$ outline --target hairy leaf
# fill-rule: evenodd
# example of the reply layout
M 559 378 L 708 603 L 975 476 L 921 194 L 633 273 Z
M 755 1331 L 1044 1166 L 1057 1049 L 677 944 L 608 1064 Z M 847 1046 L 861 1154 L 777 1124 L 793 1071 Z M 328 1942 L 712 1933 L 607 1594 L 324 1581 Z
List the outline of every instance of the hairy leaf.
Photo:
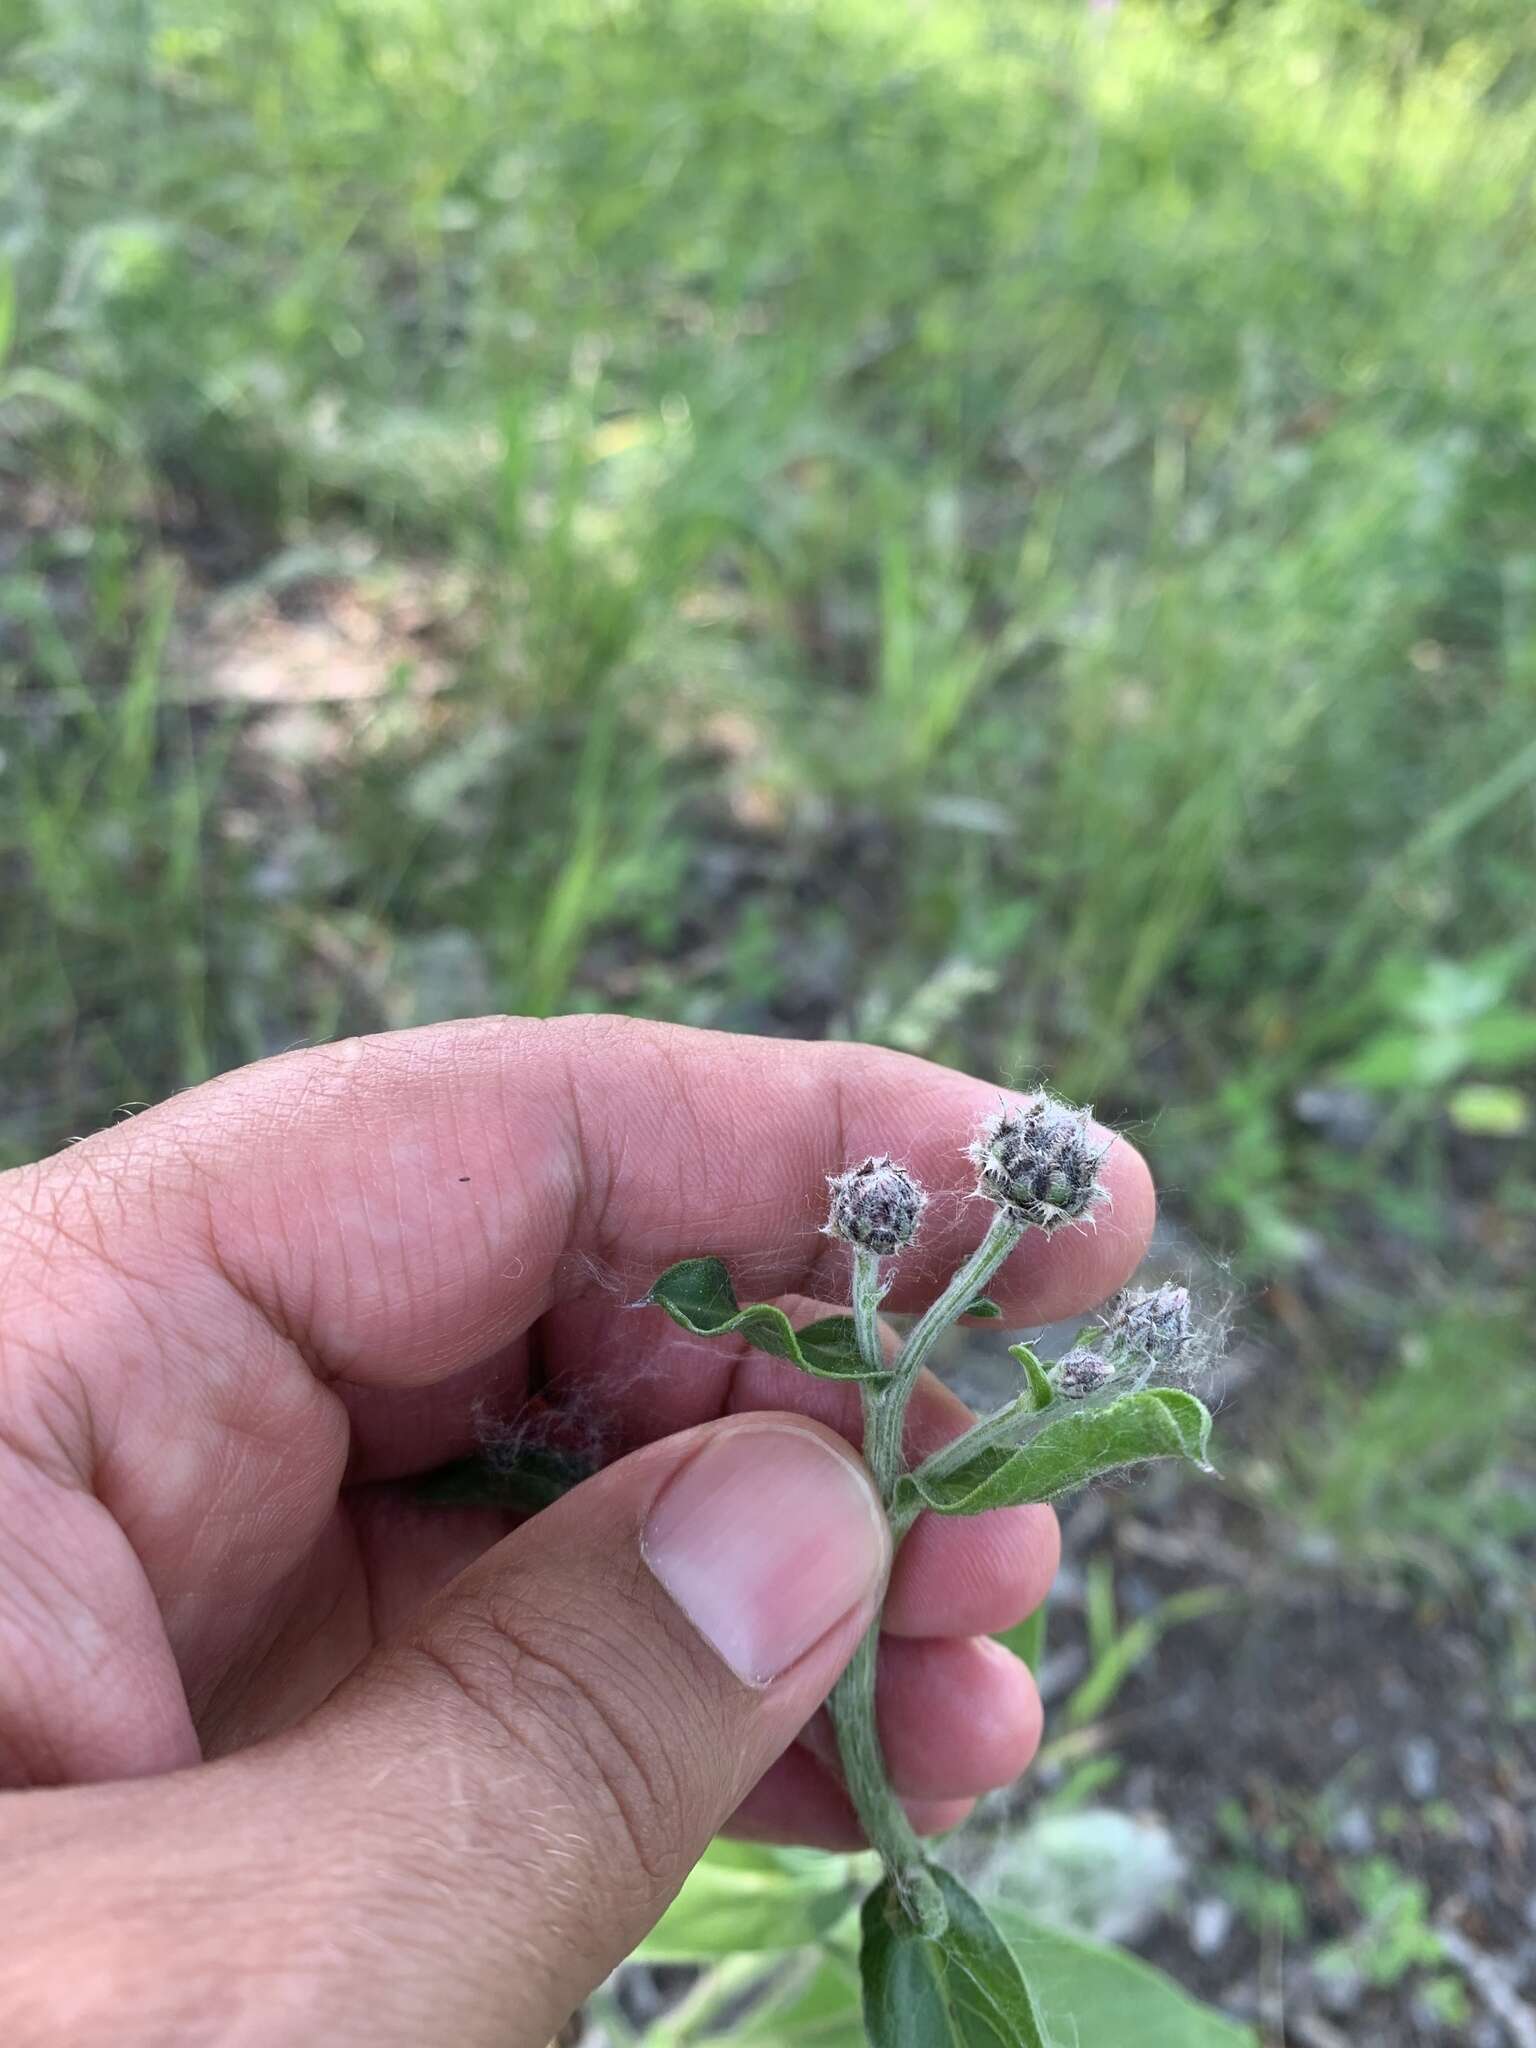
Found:
M 871 2048 L 1051 2048 L 1033 1999 L 1013 1953 L 981 1907 L 950 1874 L 936 1867 L 931 1870 L 949 1913 L 949 1926 L 940 1937 L 926 1937 L 907 1915 L 889 1879 L 867 1898 L 861 1918 L 861 1967 L 865 2023 Z
M 1196 1396 L 1177 1390 L 1153 1389 L 1060 1417 L 1022 1446 L 992 1445 L 981 1449 L 955 1469 L 939 1477 L 925 1477 L 922 1467 L 902 1481 L 896 1497 L 896 1506 L 921 1504 L 944 1514 L 974 1514 L 998 1507 L 1045 1502 L 1115 1468 L 1162 1457 L 1182 1457 L 1209 1471 L 1206 1455 L 1211 1425 L 1210 1414 Z
M 843 1380 L 866 1380 L 881 1377 L 880 1372 L 867 1370 L 860 1359 L 852 1316 L 827 1317 L 795 1331 L 782 1310 L 770 1304 L 739 1306 L 726 1264 L 716 1257 L 700 1257 L 676 1263 L 658 1278 L 641 1305 L 659 1305 L 678 1325 L 693 1334 L 708 1336 L 744 1333 L 758 1349 L 789 1361 L 813 1376 Z
M 980 1296 L 970 1302 L 963 1312 L 965 1316 L 983 1319 L 1001 1319 L 1002 1311 L 996 1303 L 986 1296 Z
M 1257 2048 L 1254 2031 L 1196 2002 L 1163 1974 L 1125 1951 L 1044 1925 L 1012 1907 L 1000 1904 L 992 1908 L 996 1924 L 1023 1966 L 1045 2019 L 1060 2039 L 1115 2048 L 1134 2042 L 1136 2048 Z

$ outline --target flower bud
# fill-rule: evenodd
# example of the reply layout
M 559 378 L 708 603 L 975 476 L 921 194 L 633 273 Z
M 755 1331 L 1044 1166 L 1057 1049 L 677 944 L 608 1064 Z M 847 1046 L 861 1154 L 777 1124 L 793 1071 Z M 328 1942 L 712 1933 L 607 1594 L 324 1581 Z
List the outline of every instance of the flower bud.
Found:
M 1054 1369 L 1053 1380 L 1057 1394 L 1068 1399 L 1083 1399 L 1100 1391 L 1117 1375 L 1114 1365 L 1097 1353 L 1079 1346 L 1067 1353 Z
M 881 1155 L 828 1179 L 833 1198 L 825 1233 L 883 1257 L 896 1253 L 914 1240 L 928 1198 L 910 1171 Z
M 987 1121 L 969 1153 L 979 1172 L 978 1193 L 1045 1232 L 1081 1218 L 1106 1197 L 1098 1173 L 1107 1147 L 1094 1143 L 1090 1113 L 1041 1093 L 1017 1108 L 1006 1108 Z
M 1192 1340 L 1191 1304 L 1188 1288 L 1166 1283 L 1154 1290 L 1126 1290 L 1116 1300 L 1106 1321 L 1106 1336 L 1111 1346 L 1130 1350 L 1162 1366 L 1173 1366 L 1188 1350 Z

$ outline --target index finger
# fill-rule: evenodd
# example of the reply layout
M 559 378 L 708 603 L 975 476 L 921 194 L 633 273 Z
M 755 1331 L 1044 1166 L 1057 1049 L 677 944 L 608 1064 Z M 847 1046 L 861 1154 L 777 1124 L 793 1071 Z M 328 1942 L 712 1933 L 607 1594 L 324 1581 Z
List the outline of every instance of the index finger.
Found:
M 544 1020 L 492 1018 L 352 1040 L 243 1068 L 77 1147 L 119 1184 L 115 1210 L 126 1233 L 140 1210 L 122 1198 L 137 1178 L 152 1182 L 154 1235 L 201 1233 L 216 1268 L 327 1376 L 391 1386 L 434 1381 L 498 1349 L 554 1304 L 600 1284 L 633 1300 L 673 1260 L 710 1251 L 749 1270 L 755 1293 L 827 1293 L 845 1252 L 823 1236 L 827 1174 L 873 1151 L 904 1158 L 934 1195 L 920 1247 L 899 1262 L 889 1307 L 913 1307 L 928 1297 L 981 1234 L 989 1211 L 968 1197 L 974 1178 L 963 1148 L 999 1089 L 905 1054 L 846 1044 L 757 1039 L 608 1017 Z M 1146 1167 L 1129 1143 L 1115 1140 L 1103 1167 L 1111 1199 L 1093 1228 L 1029 1235 L 990 1290 L 1013 1319 L 1051 1320 L 1101 1299 L 1136 1266 L 1150 1233 L 1154 1198 Z

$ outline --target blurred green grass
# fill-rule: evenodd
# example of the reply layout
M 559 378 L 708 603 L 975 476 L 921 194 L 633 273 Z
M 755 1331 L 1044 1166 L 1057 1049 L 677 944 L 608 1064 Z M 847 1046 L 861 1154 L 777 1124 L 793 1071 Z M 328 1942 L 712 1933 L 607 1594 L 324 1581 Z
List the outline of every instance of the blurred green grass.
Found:
M 1320 1242 L 1407 1244 L 1414 1273 L 1316 1336 L 1326 1366 L 1360 1323 L 1388 1332 L 1523 1270 L 1531 1247 L 1532 877 L 1536 843 L 1536 36 L 1521 0 L 1361 3 L 879 6 L 872 0 L 271 0 L 0 0 L 0 866 L 2 1154 L 20 1158 L 229 1064 L 309 1037 L 463 1011 L 610 1006 L 741 1028 L 862 1034 L 1023 1077 L 1041 1068 L 1152 1134 L 1183 1211 L 1252 1278 L 1295 1269 Z M 241 686 L 307 633 L 322 675 L 297 707 Z M 331 701 L 323 656 L 363 644 L 365 678 Z

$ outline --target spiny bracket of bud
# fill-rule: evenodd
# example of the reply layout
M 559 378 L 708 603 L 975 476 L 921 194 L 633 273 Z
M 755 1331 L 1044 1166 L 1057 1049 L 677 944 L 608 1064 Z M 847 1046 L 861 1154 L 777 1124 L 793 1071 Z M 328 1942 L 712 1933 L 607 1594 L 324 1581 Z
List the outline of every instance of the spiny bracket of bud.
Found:
M 1116 1368 L 1107 1358 L 1084 1347 L 1077 1347 L 1065 1355 L 1056 1366 L 1052 1376 L 1055 1389 L 1059 1396 L 1071 1400 L 1085 1399 L 1099 1392 L 1116 1377 Z
M 1106 1342 L 1111 1349 L 1127 1351 L 1160 1367 L 1172 1367 L 1188 1353 L 1193 1339 L 1190 1296 L 1187 1287 L 1166 1283 L 1153 1290 L 1126 1289 L 1114 1302 L 1104 1322 Z
M 984 1124 L 969 1153 L 979 1172 L 978 1194 L 1046 1233 L 1085 1217 L 1107 1197 L 1099 1172 L 1109 1144 L 1096 1141 L 1090 1112 L 1040 1092 L 1017 1107 L 1004 1107 Z
M 882 1257 L 893 1255 L 909 1245 L 916 1236 L 928 1198 L 918 1181 L 908 1170 L 884 1155 L 867 1158 L 862 1164 L 828 1178 L 832 1204 L 824 1233 Z

